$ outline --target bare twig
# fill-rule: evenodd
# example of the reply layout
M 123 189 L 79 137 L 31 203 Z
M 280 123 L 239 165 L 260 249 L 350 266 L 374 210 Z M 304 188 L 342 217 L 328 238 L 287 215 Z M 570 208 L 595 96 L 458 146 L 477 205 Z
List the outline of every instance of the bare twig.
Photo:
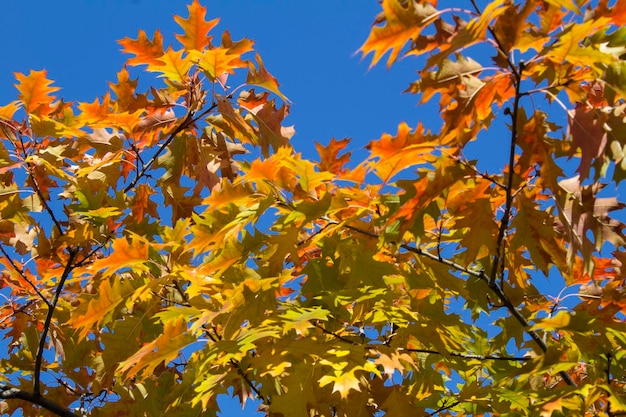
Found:
M 516 74 L 515 87 L 516 91 L 514 100 L 512 116 L 511 136 L 509 154 L 509 171 L 505 189 L 506 191 L 506 199 L 504 213 L 501 220 L 498 235 L 496 242 L 496 253 L 493 260 L 490 281 L 491 286 L 500 274 L 503 267 L 504 249 L 504 238 L 509 225 L 513 201 L 513 185 L 514 167 L 516 150 L 517 128 L 517 122 L 519 107 L 521 79 L 519 74 Z M 511 114 L 510 110 L 508 113 Z

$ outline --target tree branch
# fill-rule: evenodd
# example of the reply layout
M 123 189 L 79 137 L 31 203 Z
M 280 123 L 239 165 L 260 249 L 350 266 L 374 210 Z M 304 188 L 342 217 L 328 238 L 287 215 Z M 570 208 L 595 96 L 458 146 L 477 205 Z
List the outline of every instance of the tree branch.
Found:
M 33 380 L 33 395 L 37 397 L 41 397 L 40 380 L 42 363 L 45 346 L 53 315 L 65 282 L 74 267 L 73 263 L 78 253 L 78 249 L 71 247 L 68 250 L 69 256 L 63 272 L 60 278 L 53 298 L 50 303 L 40 339 L 36 359 Z
M 236 369 L 238 374 L 243 378 L 246 383 L 253 391 L 257 397 L 257 398 L 261 400 L 264 404 L 269 405 L 270 401 L 262 395 L 260 391 L 248 377 L 247 375 L 241 367 L 239 362 L 234 359 L 230 359 L 230 364 Z
M 483 270 L 472 270 L 467 268 L 448 259 L 440 257 L 417 247 L 413 247 L 406 244 L 400 244 L 399 247 L 408 251 L 448 266 L 462 273 L 478 278 L 487 284 L 488 288 L 495 293 L 502 303 L 522 326 L 524 330 L 533 340 L 544 354 L 547 350 L 547 345 L 539 335 L 534 330 L 530 329 L 530 324 L 522 314 L 516 308 L 500 286 L 491 278 L 487 276 Z M 367 236 L 379 239 L 379 235 L 372 232 L 366 231 L 353 226 L 342 224 L 334 220 L 326 219 L 331 223 Z M 566 371 L 560 371 L 559 374 L 568 385 L 576 387 L 577 385 Z
M 0 399 L 18 399 L 38 405 L 55 414 L 62 417 L 80 417 L 71 411 L 71 410 L 43 397 L 39 394 L 27 392 L 16 388 L 9 387 L 3 384 L 0 384 Z
M 40 188 L 33 172 L 31 163 L 26 161 L 29 155 L 28 155 L 21 132 L 19 130 L 15 130 L 16 135 L 19 135 L 20 144 L 23 158 L 25 162 L 26 168 L 28 175 L 32 182 L 32 186 L 40 200 L 45 209 L 48 213 L 51 219 L 55 226 L 58 230 L 61 235 L 65 234 L 61 224 L 56 217 L 43 193 Z
M 429 414 L 430 416 L 434 416 L 439 413 L 445 411 L 454 407 L 460 404 L 460 403 L 461 402 L 456 400 L 451 403 L 447 405 L 444 405 L 438 409 L 434 411 Z
M 457 357 L 465 359 L 472 359 L 484 361 L 489 360 L 495 360 L 517 362 L 523 362 L 531 360 L 531 357 L 500 356 L 488 355 L 481 355 L 469 354 L 454 352 L 447 352 L 443 353 L 435 350 L 427 349 L 404 348 L 400 347 L 395 350 L 414 353 L 419 353 L 432 354 L 436 355 Z M 387 346 L 385 345 L 363 345 L 326 329 L 317 322 L 312 324 L 323 332 L 343 342 L 356 346 L 361 346 L 365 349 L 378 351 L 381 346 Z
M 165 141 L 161 145 L 156 152 L 149 161 L 145 164 L 141 170 L 131 182 L 131 183 L 124 188 L 125 193 L 129 191 L 135 187 L 138 182 L 152 166 L 160 155 L 165 149 L 173 140 L 176 136 L 179 133 L 190 125 L 192 121 L 193 117 L 193 113 L 189 112 L 181 123 L 170 133 Z
M 127 192 L 134 188 L 139 181 L 157 160 L 157 159 L 165 149 L 174 139 L 179 133 L 197 121 L 202 117 L 214 110 L 217 106 L 216 102 L 209 108 L 196 116 L 195 112 L 193 111 L 188 112 L 183 121 L 169 134 L 167 138 L 148 162 L 142 167 L 141 171 L 136 174 L 136 176 L 129 185 L 124 188 L 124 192 Z

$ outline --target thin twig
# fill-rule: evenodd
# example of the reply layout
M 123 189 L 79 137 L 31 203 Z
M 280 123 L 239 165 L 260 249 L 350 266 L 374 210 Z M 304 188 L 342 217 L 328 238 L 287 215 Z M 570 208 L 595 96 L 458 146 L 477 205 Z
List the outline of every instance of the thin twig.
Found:
M 48 213 L 51 219 L 55 226 L 58 230 L 61 235 L 65 234 L 64 230 L 61 224 L 57 218 L 40 188 L 32 168 L 32 163 L 26 161 L 26 168 L 28 175 L 32 182 L 32 186 L 39 198 L 41 203 L 44 207 L 44 208 Z M 24 161 L 29 157 L 28 153 L 27 153 L 23 137 L 20 131 L 16 129 L 16 133 L 19 137 L 21 147 L 22 157 Z
M 11 265 L 12 267 L 29 285 L 44 302 L 50 308 L 50 303 L 39 290 L 34 283 L 30 281 L 30 280 L 25 274 L 23 270 L 16 265 L 14 261 L 9 255 L 2 244 L 0 244 L 0 250 L 4 256 Z
M 506 189 L 506 186 L 490 176 L 489 174 L 479 171 L 475 166 L 471 164 L 467 161 L 458 156 L 448 154 L 444 152 L 446 154 L 452 159 L 475 172 L 475 174 L 484 179 L 491 182 L 499 188 Z
M 506 232 L 509 226 L 513 202 L 513 184 L 514 168 L 516 151 L 517 129 L 517 118 L 518 118 L 521 82 L 520 74 L 516 74 L 515 89 L 515 95 L 513 107 L 510 145 L 509 154 L 509 171 L 505 189 L 506 191 L 506 199 L 504 213 L 500 223 L 500 226 L 496 243 L 496 253 L 493 260 L 490 281 L 490 285 L 494 283 L 503 267 L 504 251 L 504 240 Z
M 495 360 L 517 362 L 523 362 L 531 360 L 531 357 L 502 356 L 488 355 L 481 355 L 452 352 L 442 352 L 430 349 L 404 348 L 400 347 L 396 349 L 398 352 L 402 351 L 406 352 L 432 354 L 436 355 L 457 357 L 465 359 L 471 359 L 484 361 L 489 360 Z M 363 345 L 324 328 L 320 323 L 317 322 L 312 324 L 323 332 L 343 342 L 356 346 L 361 346 L 365 349 L 378 351 L 383 346 L 388 346 L 386 345 Z
M 445 411 L 454 407 L 460 404 L 460 401 L 457 400 L 448 405 L 445 405 L 438 409 L 434 411 L 429 414 L 431 416 L 433 416 L 443 411 Z
M 235 367 L 239 375 L 243 378 L 246 383 L 253 391 L 257 397 L 257 398 L 261 400 L 264 404 L 269 405 L 270 401 L 262 395 L 260 391 L 248 377 L 241 367 L 239 362 L 234 359 L 230 359 L 230 364 Z
M 94 248 L 82 259 L 74 264 L 74 268 L 84 266 L 91 257 L 105 246 L 111 239 L 114 235 L 113 233 L 109 233 L 105 240 L 101 242 Z
M 135 187 L 138 182 L 144 175 L 149 168 L 155 163 L 157 159 L 165 149 L 174 139 L 178 133 L 179 133 L 189 126 L 191 121 L 193 117 L 193 113 L 189 112 L 186 116 L 184 120 L 170 133 L 165 141 L 161 145 L 156 152 L 148 162 L 143 166 L 141 170 L 131 182 L 131 183 L 124 188 L 125 194 Z

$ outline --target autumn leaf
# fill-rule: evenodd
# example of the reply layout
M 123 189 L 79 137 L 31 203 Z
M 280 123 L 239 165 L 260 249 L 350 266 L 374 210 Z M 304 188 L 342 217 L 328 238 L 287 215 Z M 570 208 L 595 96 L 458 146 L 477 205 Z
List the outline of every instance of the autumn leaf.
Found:
M 38 71 L 31 70 L 29 74 L 15 73 L 15 76 L 18 82 L 15 86 L 18 90 L 20 94 L 18 96 L 26 112 L 39 116 L 48 115 L 53 109 L 52 105 L 56 97 L 51 94 L 59 90 L 59 88 L 50 85 L 54 82 L 46 78 L 48 73 L 44 70 Z
M 416 77 L 406 90 L 417 106 L 412 123 L 389 119 L 398 126 L 396 134 L 373 132 L 362 154 L 350 139 L 314 142 L 318 157 L 298 148 L 312 137 L 291 142 L 296 130 L 287 123 L 291 107 L 259 55 L 249 57 L 254 42 L 246 38 L 234 41 L 226 29 L 218 40 L 211 34 L 219 19 L 208 20 L 205 6 L 193 0 L 186 16 L 173 18 L 182 29 L 175 47 L 165 45 L 160 31 L 119 41 L 128 57 L 106 91 L 79 103 L 60 96 L 44 70 L 17 75 L 17 96 L 0 106 L 0 346 L 0 409 L 4 415 L 195 415 L 223 413 L 224 394 L 243 405 L 250 401 L 269 417 L 305 416 L 486 415 L 611 415 L 626 410 L 622 400 L 626 325 L 623 320 L 626 267 L 622 190 L 626 172 L 625 108 L 626 8 L 620 1 L 556 0 L 439 2 L 435 0 L 380 0 L 382 9 L 360 51 L 376 65 L 388 53 L 387 68 L 403 57 Z M 354 105 L 338 94 L 321 98 Z M 260 14 L 251 32 L 268 25 Z
M 371 151 L 371 158 L 375 160 L 371 165 L 372 168 L 383 181 L 387 182 L 401 171 L 414 165 L 427 163 L 433 160 L 432 152 L 441 145 L 438 139 L 429 135 L 421 124 L 412 133 L 407 123 L 401 123 L 398 127 L 398 132 L 395 137 L 385 133 L 378 141 L 374 141 L 367 145 L 367 149 Z
M 185 33 L 176 35 L 176 39 L 188 50 L 202 50 L 209 46 L 211 38 L 207 34 L 219 23 L 219 17 L 210 21 L 205 21 L 206 7 L 201 6 L 198 0 L 194 0 L 192 4 L 187 6 L 189 14 L 187 19 L 177 16 L 174 19 Z
M 164 324 L 163 333 L 154 340 L 144 345 L 137 352 L 127 359 L 119 364 L 119 372 L 124 373 L 126 379 L 130 379 L 139 374 L 150 375 L 154 371 L 156 367 L 169 362 L 177 357 L 180 351 L 186 346 L 195 341 L 194 337 L 187 332 L 187 324 L 183 316 L 174 321 L 166 321 Z
M 359 50 L 365 55 L 373 52 L 371 67 L 375 65 L 387 51 L 391 51 L 387 64 L 388 69 L 394 63 L 406 43 L 417 38 L 425 27 L 431 24 L 438 16 L 437 9 L 430 3 L 401 2 L 400 0 L 383 0 L 381 4 L 383 9 L 383 14 L 380 20 L 384 25 L 374 27 L 366 41 Z
M 259 67 L 258 70 L 253 63 L 249 61 L 248 74 L 246 79 L 246 83 L 252 85 L 256 85 L 264 88 L 274 93 L 286 102 L 290 102 L 280 91 L 278 82 L 266 69 L 258 53 L 255 57 Z
M 568 111 L 568 133 L 572 138 L 572 144 L 570 152 L 570 158 L 580 150 L 580 164 L 577 170 L 583 180 L 589 176 L 592 162 L 604 155 L 604 151 L 607 144 L 607 134 L 606 127 L 607 115 L 600 110 L 590 109 L 578 102 L 575 109 Z
M 163 48 L 163 37 L 158 29 L 154 32 L 153 40 L 149 39 L 145 31 L 140 30 L 138 34 L 138 38 L 135 40 L 128 38 L 124 38 L 118 42 L 123 46 L 123 52 L 135 55 L 135 57 L 128 59 L 127 64 L 135 66 L 140 65 L 148 65 L 159 66 L 164 64 L 160 60 L 164 53 Z
M 320 386 L 323 387 L 331 383 L 333 384 L 333 392 L 338 392 L 343 400 L 346 398 L 351 390 L 360 391 L 359 378 L 354 374 L 355 368 L 348 371 L 335 371 L 333 375 L 324 375 L 319 381 Z
M 105 271 L 103 276 L 111 276 L 116 272 L 125 268 L 136 268 L 140 270 L 145 269 L 145 265 L 148 260 L 148 246 L 142 238 L 138 236 L 132 236 L 130 241 L 124 237 L 120 238 L 114 239 L 112 245 L 112 251 L 110 256 L 98 260 L 89 267 L 95 271 Z
M 156 66 L 151 66 L 152 71 L 161 73 L 167 80 L 182 84 L 186 80 L 188 72 L 192 65 L 192 62 L 187 57 L 183 57 L 183 50 L 174 51 L 170 46 L 165 53 L 159 58 L 160 65 Z

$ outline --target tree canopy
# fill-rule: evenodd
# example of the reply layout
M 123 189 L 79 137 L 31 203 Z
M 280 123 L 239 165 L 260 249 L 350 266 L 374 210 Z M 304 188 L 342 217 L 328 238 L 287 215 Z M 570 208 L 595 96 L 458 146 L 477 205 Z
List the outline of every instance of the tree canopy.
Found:
M 215 36 L 218 19 L 208 18 L 206 8 L 194 0 L 186 17 L 174 17 L 181 29 L 169 45 L 160 31 L 119 41 L 129 58 L 106 93 L 88 103 L 56 97 L 58 88 L 44 70 L 16 74 L 17 99 L 0 107 L 0 347 L 0 412 L 10 415 L 177 416 L 219 415 L 218 395 L 233 394 L 243 404 L 253 398 L 267 416 L 521 416 L 626 416 L 624 223 L 618 218 L 625 205 L 618 197 L 626 171 L 626 2 L 603 0 L 494 0 L 483 6 L 472 0 L 445 6 L 434 0 L 381 0 L 382 9 L 359 51 L 375 66 L 384 61 L 389 69 L 402 57 L 416 64 L 417 79 L 406 88 L 420 104 L 438 103 L 442 120 L 410 126 L 400 120 L 396 131 L 369 142 L 364 160 L 354 160 L 349 138 L 316 145 L 318 155 L 307 159 L 289 142 L 295 131 L 284 122 L 291 106 L 249 39 L 233 40 L 228 31 Z M 485 144 L 495 136 L 508 150 L 504 161 L 494 160 Z M 139 67 L 152 87 L 141 91 L 128 68 Z M 546 293 L 546 280 L 562 284 L 559 295 Z

